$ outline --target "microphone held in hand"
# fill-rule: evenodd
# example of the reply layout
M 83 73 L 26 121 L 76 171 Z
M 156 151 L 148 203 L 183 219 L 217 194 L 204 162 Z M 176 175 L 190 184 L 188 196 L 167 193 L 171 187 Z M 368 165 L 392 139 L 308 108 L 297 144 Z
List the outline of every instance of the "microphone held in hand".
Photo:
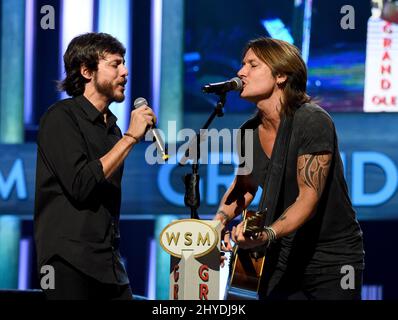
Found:
M 155 124 L 153 125 L 152 125 L 150 129 L 149 129 L 153 135 L 158 151 L 159 153 L 160 151 L 163 160 L 167 161 L 169 158 L 165 145 L 161 136 L 157 129 Z M 148 105 L 147 99 L 140 97 L 134 100 L 134 108 L 138 108 L 145 105 Z
M 202 91 L 206 93 L 224 94 L 225 93 L 231 91 L 241 91 L 243 87 L 243 83 L 239 77 L 235 77 L 227 81 L 215 83 L 209 83 L 202 87 Z

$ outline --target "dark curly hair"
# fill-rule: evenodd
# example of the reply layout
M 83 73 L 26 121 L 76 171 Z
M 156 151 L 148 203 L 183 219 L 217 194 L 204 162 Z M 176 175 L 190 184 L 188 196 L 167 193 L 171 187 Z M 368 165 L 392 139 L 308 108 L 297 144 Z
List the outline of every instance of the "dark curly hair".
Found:
M 80 70 L 82 65 L 84 65 L 91 71 L 97 71 L 99 59 L 103 57 L 106 53 L 113 54 L 119 54 L 124 57 L 126 49 L 121 42 L 109 34 L 103 33 L 85 33 L 87 34 L 80 35 L 72 39 L 63 57 L 66 75 L 65 79 L 58 83 L 58 89 L 62 91 L 66 91 L 67 94 L 74 97 L 83 94 L 87 80 L 81 74 Z

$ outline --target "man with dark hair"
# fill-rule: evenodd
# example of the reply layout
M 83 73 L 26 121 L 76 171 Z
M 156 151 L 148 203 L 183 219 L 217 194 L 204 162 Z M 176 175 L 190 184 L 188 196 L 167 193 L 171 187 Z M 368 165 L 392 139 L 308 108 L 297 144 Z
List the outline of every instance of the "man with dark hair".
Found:
M 111 103 L 123 101 L 128 72 L 124 62 L 125 49 L 119 41 L 110 35 L 102 33 L 89 33 L 73 38 L 64 55 L 66 77 L 60 84 L 60 88 L 68 93 L 71 98 L 60 101 L 51 106 L 41 119 L 38 137 L 35 210 L 35 239 L 38 257 L 39 271 L 43 265 L 52 265 L 55 273 L 55 288 L 44 290 L 48 299 L 132 299 L 132 294 L 127 273 L 122 263 L 119 248 L 119 220 L 121 201 L 121 181 L 123 170 L 123 162 L 135 144 L 141 140 L 148 126 L 154 125 L 155 115 L 149 107 L 143 106 L 132 111 L 128 130 L 123 135 L 116 124 L 116 118 L 108 108 Z

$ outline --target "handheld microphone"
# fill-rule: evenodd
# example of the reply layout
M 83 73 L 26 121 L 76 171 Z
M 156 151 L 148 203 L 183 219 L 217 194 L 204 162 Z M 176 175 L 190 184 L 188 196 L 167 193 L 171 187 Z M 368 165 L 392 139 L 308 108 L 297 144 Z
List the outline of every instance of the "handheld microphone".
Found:
M 235 77 L 227 81 L 215 83 L 209 83 L 202 87 L 202 91 L 206 93 L 212 93 L 221 94 L 225 93 L 229 91 L 238 91 L 242 90 L 243 86 L 243 84 L 240 78 L 239 77 Z
M 150 129 L 149 129 L 153 135 L 158 151 L 161 153 L 162 157 L 163 160 L 167 161 L 169 158 L 169 156 L 165 147 L 165 145 L 160 134 L 157 129 L 155 124 L 153 125 L 152 125 Z M 145 105 L 149 105 L 146 99 L 142 97 L 140 97 L 134 100 L 134 108 L 137 108 Z

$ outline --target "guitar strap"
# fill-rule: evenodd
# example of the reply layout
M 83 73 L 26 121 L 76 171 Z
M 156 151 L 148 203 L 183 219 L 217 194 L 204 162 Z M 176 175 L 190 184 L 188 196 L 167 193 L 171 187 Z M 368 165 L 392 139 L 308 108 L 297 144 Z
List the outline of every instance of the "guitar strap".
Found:
M 287 160 L 288 151 L 292 130 L 294 113 L 293 115 L 287 115 L 282 117 L 281 122 L 274 145 L 264 184 L 260 203 L 258 209 L 260 211 L 266 210 L 264 224 L 265 226 L 269 226 L 274 222 L 283 178 L 284 178 Z

